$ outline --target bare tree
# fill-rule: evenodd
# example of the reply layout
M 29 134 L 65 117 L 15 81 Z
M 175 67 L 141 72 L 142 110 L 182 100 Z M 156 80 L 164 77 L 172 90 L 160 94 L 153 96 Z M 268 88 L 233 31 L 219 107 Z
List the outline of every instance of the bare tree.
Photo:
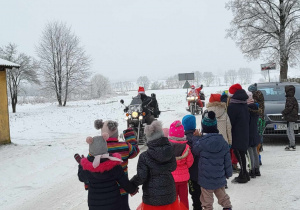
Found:
M 225 76 L 226 74 L 228 78 L 228 82 L 231 84 L 235 84 L 235 83 L 237 79 L 237 74 L 236 70 L 229 70 L 225 72 Z
M 264 83 L 265 82 L 268 80 L 269 76 L 269 72 L 267 71 L 261 71 L 261 75 L 263 76 Z
M 84 50 L 80 45 L 79 38 L 71 31 L 71 27 L 68 27 L 65 23 L 57 22 L 52 22 L 47 24 L 42 34 L 41 40 L 37 48 L 37 53 L 41 63 L 41 69 L 43 70 L 45 82 L 45 88 L 55 91 L 56 96 L 59 106 L 65 106 L 68 99 L 68 95 L 74 91 L 74 90 L 82 88 L 86 83 L 89 74 L 88 69 L 89 69 L 90 61 Z
M 150 85 L 150 81 L 147 76 L 140 76 L 137 81 L 137 84 L 144 87 L 146 91 L 148 89 Z
M 96 74 L 96 75 L 92 77 L 91 82 L 91 86 L 90 84 L 91 90 L 91 94 L 92 98 L 100 98 L 109 93 L 110 93 L 111 87 L 109 80 L 109 79 L 104 76 L 100 74 Z
M 204 82 L 207 87 L 211 85 L 212 84 L 214 80 L 214 76 L 212 72 L 205 72 L 201 75 L 203 76 L 202 81 L 204 81 Z
M 194 85 L 199 86 L 201 84 L 202 74 L 201 72 L 197 71 L 195 71 L 194 74 L 194 80 L 196 84 Z
M 238 71 L 238 76 L 240 80 L 241 84 L 247 84 L 251 83 L 253 77 L 253 73 L 252 69 L 248 68 L 240 68 Z
M 161 82 L 156 81 L 151 84 L 151 88 L 152 90 L 156 90 L 163 89 L 163 83 Z
M 31 57 L 23 53 L 18 53 L 17 49 L 17 45 L 10 43 L 8 45 L 3 47 L 4 48 L 0 48 L 0 57 L 7 60 L 11 61 L 20 65 L 20 69 L 14 68 L 11 70 L 7 71 L 7 84 L 11 99 L 12 109 L 13 113 L 17 112 L 16 111 L 16 106 L 18 102 L 18 95 L 21 89 L 21 84 L 27 82 L 31 83 L 40 84 L 38 77 L 37 71 L 39 66 L 38 67 L 38 62 Z
M 229 81 L 229 77 L 226 71 L 225 70 L 224 77 L 224 82 L 226 86 L 227 86 L 227 85 Z
M 280 66 L 280 79 L 287 79 L 288 65 L 293 65 L 296 61 L 300 43 L 300 0 L 249 0 L 245 1 L 235 0 L 231 0 L 226 5 L 227 9 L 231 10 L 235 16 L 231 22 L 231 28 L 227 30 L 227 36 L 235 40 L 243 53 L 249 58 L 255 59 L 261 57 L 270 62 L 279 62 Z

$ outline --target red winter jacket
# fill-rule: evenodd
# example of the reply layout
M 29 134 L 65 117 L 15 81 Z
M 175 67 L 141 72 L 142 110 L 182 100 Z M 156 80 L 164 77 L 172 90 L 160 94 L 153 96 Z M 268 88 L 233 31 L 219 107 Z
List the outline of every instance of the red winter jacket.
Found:
M 173 177 L 176 183 L 177 182 L 181 182 L 188 181 L 190 177 L 189 170 L 189 169 L 192 165 L 194 161 L 193 154 L 192 156 L 191 150 L 188 144 L 187 145 L 187 141 L 178 141 L 170 139 L 169 140 L 170 142 L 174 150 L 174 151 L 176 158 L 177 165 L 176 170 L 172 172 Z M 180 147 L 184 149 L 183 152 L 180 151 Z M 180 155 L 177 154 L 181 153 Z

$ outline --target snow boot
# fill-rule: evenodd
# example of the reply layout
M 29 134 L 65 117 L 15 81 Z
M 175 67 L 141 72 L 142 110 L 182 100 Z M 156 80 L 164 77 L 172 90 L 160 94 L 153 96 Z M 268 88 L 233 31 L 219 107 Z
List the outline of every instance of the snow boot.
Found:
M 252 178 L 256 178 L 255 170 L 250 170 L 249 173 L 250 177 Z
M 232 208 L 223 208 L 223 210 L 232 210 Z
M 259 168 L 255 168 L 255 176 L 261 176 L 261 174 Z
M 296 147 L 294 146 L 288 146 L 284 149 L 287 151 L 296 151 Z
M 248 181 L 247 176 L 245 175 L 240 175 L 238 177 L 234 178 L 235 179 L 231 181 L 234 183 L 247 183 Z

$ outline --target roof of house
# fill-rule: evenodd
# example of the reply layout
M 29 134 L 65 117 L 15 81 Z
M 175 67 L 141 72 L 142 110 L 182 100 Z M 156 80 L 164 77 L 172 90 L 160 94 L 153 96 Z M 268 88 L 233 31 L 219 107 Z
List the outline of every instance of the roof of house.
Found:
M 5 67 L 9 68 L 16 67 L 21 67 L 19 66 L 21 65 L 17 64 L 14 63 L 0 58 L 0 67 Z

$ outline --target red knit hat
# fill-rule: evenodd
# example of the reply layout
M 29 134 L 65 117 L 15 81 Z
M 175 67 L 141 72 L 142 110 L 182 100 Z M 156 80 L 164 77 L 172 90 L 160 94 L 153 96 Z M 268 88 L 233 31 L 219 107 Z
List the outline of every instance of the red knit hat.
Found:
M 209 101 L 210 103 L 215 102 L 221 102 L 221 94 L 211 94 L 210 99 L 209 97 Z
M 238 84 L 235 84 L 230 87 L 228 92 L 230 96 L 234 95 L 237 90 L 241 90 L 242 88 L 242 86 L 241 85 L 237 83 Z
M 138 93 L 145 93 L 144 87 L 142 87 L 140 86 L 138 90 Z

